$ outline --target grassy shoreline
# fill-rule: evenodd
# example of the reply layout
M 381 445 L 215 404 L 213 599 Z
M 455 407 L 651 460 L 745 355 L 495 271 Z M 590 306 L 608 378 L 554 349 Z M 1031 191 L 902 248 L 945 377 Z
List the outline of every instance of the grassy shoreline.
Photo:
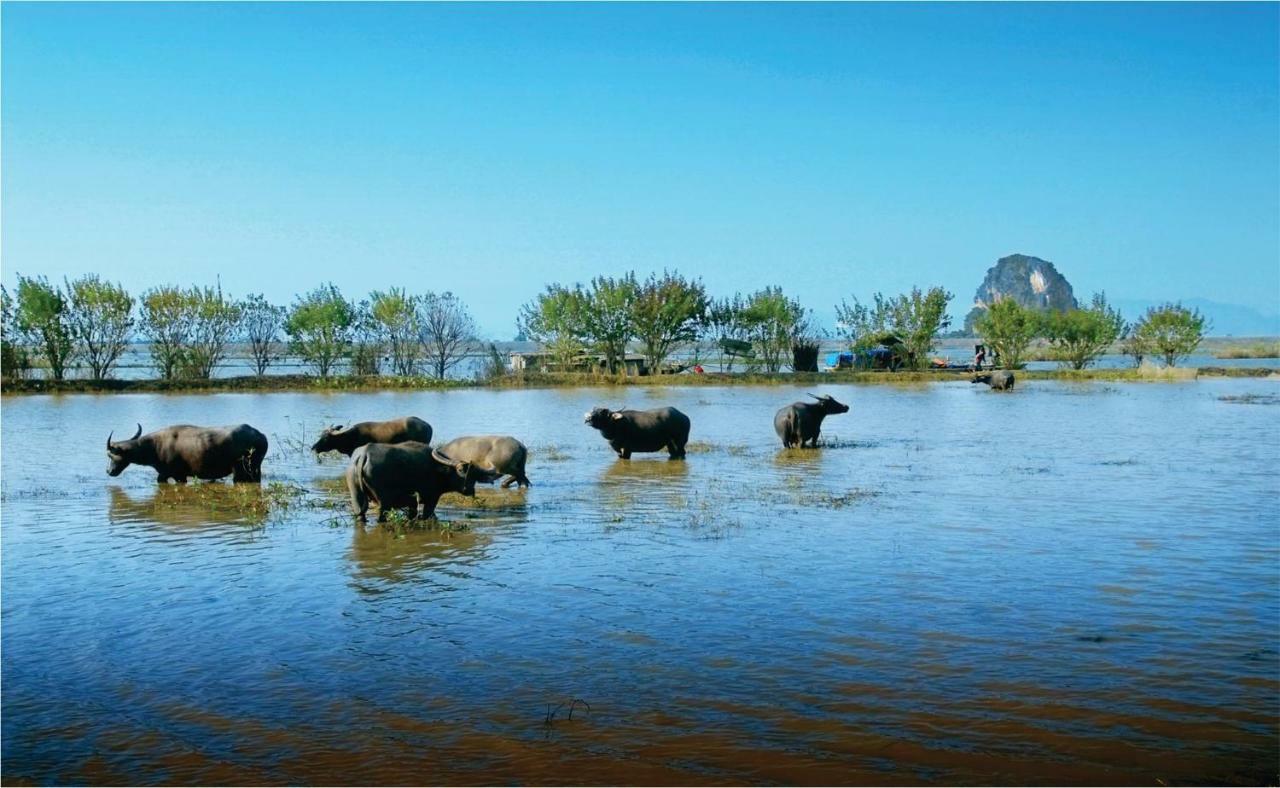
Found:
M 725 373 L 687 374 L 653 377 L 623 377 L 577 373 L 538 373 L 510 374 L 487 381 L 442 381 L 427 377 L 335 377 L 324 379 L 301 375 L 223 378 L 208 380 L 121 380 L 11 381 L 0 384 L 0 394 L 21 395 L 64 393 L 182 393 L 271 392 L 353 392 L 473 389 L 498 389 L 651 386 L 812 385 L 833 384 L 898 384 L 967 381 L 972 373 L 959 370 L 924 371 L 838 371 L 826 373 Z M 1264 377 L 1280 373 L 1272 368 L 1211 366 L 1196 368 L 1147 368 L 1021 370 L 1017 374 L 1021 380 L 1044 380 L 1158 382 L 1194 380 L 1198 377 Z

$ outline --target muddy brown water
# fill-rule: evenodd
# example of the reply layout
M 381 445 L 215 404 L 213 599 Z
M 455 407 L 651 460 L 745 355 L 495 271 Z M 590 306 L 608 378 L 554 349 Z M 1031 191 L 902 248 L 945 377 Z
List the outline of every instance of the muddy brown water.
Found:
M 1270 379 L 1225 379 L 1177 384 L 1030 383 L 1005 396 L 963 383 L 816 388 L 851 404 L 851 414 L 829 418 L 821 450 L 781 451 L 770 427 L 774 410 L 806 393 L 785 387 L 328 394 L 119 395 L 6 398 L 3 403 L 3 777 L 10 783 L 1032 783 L 1037 784 L 1276 783 L 1280 744 L 1280 384 Z M 324 424 L 409 414 L 426 417 L 440 439 L 477 432 L 513 433 L 531 446 L 531 491 L 482 490 L 477 502 L 445 497 L 439 512 L 454 530 L 357 527 L 341 512 L 341 462 L 299 450 Z M 158 487 L 146 468 L 106 477 L 105 437 L 179 422 L 254 423 L 272 439 L 263 494 L 249 486 Z M 581 417 L 591 406 L 679 406 L 694 422 L 688 460 L 617 460 Z

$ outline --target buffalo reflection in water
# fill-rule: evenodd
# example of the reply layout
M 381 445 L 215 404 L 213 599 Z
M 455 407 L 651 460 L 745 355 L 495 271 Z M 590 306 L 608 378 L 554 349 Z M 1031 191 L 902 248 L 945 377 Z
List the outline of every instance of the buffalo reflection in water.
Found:
M 214 483 L 199 483 L 191 485 L 156 485 L 150 492 L 139 498 L 132 497 L 119 486 L 108 486 L 109 500 L 108 516 L 111 522 L 134 523 L 150 527 L 155 526 L 178 531 L 235 525 L 264 525 L 269 518 L 273 507 L 270 495 L 257 485 L 230 485 Z
M 438 528 L 411 527 L 403 528 L 358 524 L 354 527 L 348 556 L 357 588 L 370 591 L 378 590 L 369 585 L 435 582 L 441 585 L 451 585 L 454 578 L 469 573 L 469 569 L 488 557 L 488 549 L 494 540 L 492 535 L 471 530 L 445 530 Z

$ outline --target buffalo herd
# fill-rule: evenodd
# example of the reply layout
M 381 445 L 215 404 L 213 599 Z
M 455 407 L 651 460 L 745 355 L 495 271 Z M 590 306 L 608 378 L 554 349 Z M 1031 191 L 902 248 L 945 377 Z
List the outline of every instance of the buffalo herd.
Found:
M 528 451 L 524 444 L 509 435 L 462 436 L 433 449 L 431 425 L 416 416 L 326 428 L 311 448 L 317 454 L 335 450 L 351 458 L 345 476 L 353 512 L 363 521 L 371 501 L 379 507 L 379 522 L 385 521 L 389 511 L 402 508 L 410 518 L 433 517 L 438 499 L 448 491 L 474 497 L 476 482 L 491 483 L 503 478 L 502 487 L 531 485 L 525 469 Z M 143 435 L 141 424 L 132 438 L 118 442 L 107 436 L 108 474 L 116 477 L 131 464 L 152 467 L 159 481 L 216 480 L 231 475 L 236 482 L 261 482 L 261 466 L 268 449 L 267 437 L 246 423 L 225 427 L 171 426 Z M 598 431 L 622 460 L 635 453 L 667 451 L 672 460 L 684 458 L 691 425 L 689 417 L 674 407 L 645 410 L 595 408 L 584 416 L 585 423 Z M 785 448 L 816 446 L 826 416 L 847 413 L 850 408 L 828 395 L 810 395 L 814 402 L 798 402 L 782 407 L 774 417 L 775 430 Z M 973 379 L 1003 391 L 1012 388 L 1014 375 L 1001 372 Z

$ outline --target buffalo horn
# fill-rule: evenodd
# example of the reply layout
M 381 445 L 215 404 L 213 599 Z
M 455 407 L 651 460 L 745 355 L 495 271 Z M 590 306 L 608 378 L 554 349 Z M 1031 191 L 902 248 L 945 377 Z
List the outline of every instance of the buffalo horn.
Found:
M 142 435 L 142 429 L 140 423 L 137 426 L 137 430 L 134 436 L 129 440 L 135 440 Z
M 456 468 L 460 463 L 460 462 L 454 460 L 443 454 L 438 449 L 432 449 L 432 457 L 437 461 L 452 466 Z
M 112 445 L 113 429 L 109 434 L 107 442 L 107 448 L 110 452 Z

